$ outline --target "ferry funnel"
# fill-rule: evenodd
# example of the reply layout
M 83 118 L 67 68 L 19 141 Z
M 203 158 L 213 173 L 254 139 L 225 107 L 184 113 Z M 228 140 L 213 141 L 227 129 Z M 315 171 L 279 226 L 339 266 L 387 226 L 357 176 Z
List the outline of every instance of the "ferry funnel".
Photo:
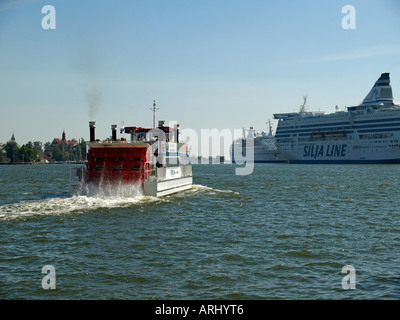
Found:
M 117 125 L 111 125 L 112 133 L 112 141 L 117 141 Z
M 89 122 L 90 134 L 90 142 L 95 142 L 95 121 L 91 121 Z
M 392 89 L 390 83 L 390 78 L 389 73 L 382 73 L 381 75 L 372 88 L 369 93 L 362 102 L 361 106 L 370 105 L 391 104 L 393 104 L 393 100 Z

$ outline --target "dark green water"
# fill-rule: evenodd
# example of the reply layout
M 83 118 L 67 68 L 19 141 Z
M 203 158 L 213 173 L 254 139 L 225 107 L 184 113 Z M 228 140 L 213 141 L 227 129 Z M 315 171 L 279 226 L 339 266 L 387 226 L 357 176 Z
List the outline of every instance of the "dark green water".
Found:
M 252 176 L 235 176 L 234 165 L 194 165 L 195 185 L 190 191 L 158 199 L 142 196 L 136 188 L 117 190 L 115 196 L 101 194 L 91 197 L 69 197 L 67 191 L 69 165 L 0 166 L 0 299 L 359 299 L 400 299 L 400 244 L 399 183 L 400 165 L 314 165 L 256 164 Z M 42 288 L 42 268 L 45 264 L 54 266 L 56 273 L 56 290 Z M 345 290 L 342 285 L 342 269 L 346 264 L 355 267 L 355 290 Z

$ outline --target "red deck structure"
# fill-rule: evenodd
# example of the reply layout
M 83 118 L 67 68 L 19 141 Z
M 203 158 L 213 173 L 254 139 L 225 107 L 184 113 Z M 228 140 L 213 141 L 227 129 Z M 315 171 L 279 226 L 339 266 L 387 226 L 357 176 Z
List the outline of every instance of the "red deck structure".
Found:
M 144 181 L 147 158 L 147 145 L 118 143 L 108 144 L 92 144 L 87 155 L 86 170 L 86 181 L 89 182 L 106 183 L 110 182 L 114 183 L 117 182 L 132 183 Z

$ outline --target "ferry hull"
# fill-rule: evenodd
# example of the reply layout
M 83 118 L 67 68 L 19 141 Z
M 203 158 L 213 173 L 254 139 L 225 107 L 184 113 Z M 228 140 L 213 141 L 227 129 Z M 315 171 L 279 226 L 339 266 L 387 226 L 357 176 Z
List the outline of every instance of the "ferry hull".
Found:
M 281 153 L 274 145 L 274 149 L 269 149 L 262 147 L 258 146 L 257 148 L 251 147 L 247 149 L 245 144 L 240 143 L 233 143 L 230 150 L 232 161 L 234 163 L 242 163 L 245 158 L 247 153 L 253 153 L 252 158 L 254 163 L 269 163 L 282 162 L 286 162 L 286 160 Z
M 83 182 L 70 182 L 69 187 L 69 194 L 72 195 L 79 195 L 81 191 L 83 186 Z
M 234 140 L 230 148 L 230 151 L 232 162 L 240 164 L 248 160 L 247 158 L 251 159 L 252 162 L 257 163 L 265 163 L 286 162 L 286 160 L 276 146 L 275 146 L 271 123 L 270 126 L 269 134 L 267 136 L 264 131 L 260 134 L 256 133 L 252 126 L 247 132 L 247 138 L 241 138 Z M 251 155 L 250 157 L 246 157 L 246 155 Z M 244 136 L 246 135 L 244 130 Z
M 255 153 L 254 156 L 254 163 L 274 163 L 285 162 L 285 160 L 282 155 L 279 151 L 268 151 L 265 153 L 259 154 Z
M 163 181 L 144 181 L 143 185 L 144 195 L 156 197 L 160 197 L 190 189 L 192 186 L 193 181 L 192 177 L 185 177 L 181 178 Z
M 372 141 L 361 141 L 353 138 L 348 140 L 344 139 L 339 142 L 323 141 L 306 144 L 305 143 L 299 144 L 279 146 L 287 158 L 289 163 L 342 164 L 369 164 L 400 163 L 400 145 L 396 142 L 391 143 L 384 140 Z M 400 139 L 395 137 L 390 141 L 399 141 Z
M 266 153 L 261 153 L 259 154 L 255 153 L 253 162 L 256 163 L 277 163 L 286 162 L 286 160 L 285 160 L 280 152 L 264 152 Z M 238 162 L 239 163 L 243 162 L 243 160 L 240 160 L 236 161 L 234 155 L 232 155 L 232 162 L 234 163 Z
M 193 182 L 193 177 L 185 177 L 171 180 L 163 181 L 144 181 L 142 190 L 144 195 L 146 196 L 161 197 L 191 189 Z M 82 190 L 84 186 L 84 182 L 70 182 L 69 189 L 69 194 L 73 196 L 80 195 Z
M 288 161 L 289 163 L 296 164 L 398 164 L 400 163 L 400 159 L 384 159 L 382 160 L 313 160 L 292 160 Z
M 380 163 L 400 163 L 400 104 L 393 102 L 392 89 L 390 85 L 390 78 L 388 73 L 383 73 L 360 105 L 348 107 L 346 111 L 339 111 L 329 114 L 322 112 L 306 112 L 305 107 L 306 96 L 299 113 L 292 113 L 274 114 L 275 119 L 279 119 L 275 140 L 275 144 L 285 157 L 289 163 L 335 163 L 340 164 L 353 163 L 357 164 Z
M 82 167 L 75 167 L 70 169 L 70 170 L 69 191 L 70 195 L 76 195 L 80 194 L 81 191 L 84 183 L 83 180 L 84 173 L 84 168 Z

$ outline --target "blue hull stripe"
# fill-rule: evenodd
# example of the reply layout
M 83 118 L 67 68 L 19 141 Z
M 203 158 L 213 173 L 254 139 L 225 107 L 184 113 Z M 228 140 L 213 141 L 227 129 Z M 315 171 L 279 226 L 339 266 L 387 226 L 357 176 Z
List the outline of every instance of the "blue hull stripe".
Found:
M 290 160 L 289 163 L 316 164 L 398 164 L 400 163 L 400 159 L 385 159 L 383 160 Z
M 255 163 L 279 163 L 288 162 L 285 160 L 264 160 L 260 161 L 252 161 Z M 232 163 L 236 163 L 236 161 L 232 160 Z M 245 163 L 241 163 L 239 164 L 243 164 Z M 244 162 L 246 162 L 245 160 Z

